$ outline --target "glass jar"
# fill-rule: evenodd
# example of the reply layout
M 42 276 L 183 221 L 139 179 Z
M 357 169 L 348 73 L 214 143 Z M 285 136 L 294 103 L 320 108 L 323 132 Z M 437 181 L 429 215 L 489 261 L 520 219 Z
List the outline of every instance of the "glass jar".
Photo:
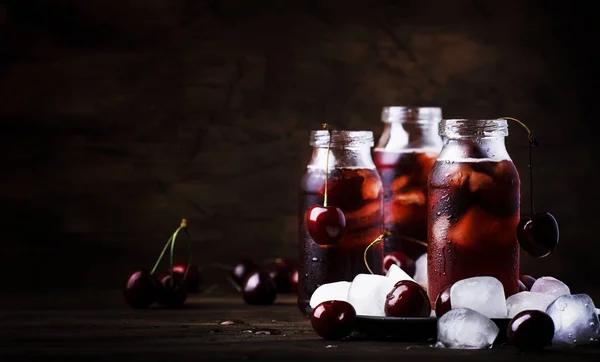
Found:
M 414 260 L 426 252 L 425 242 L 427 238 L 427 186 L 428 176 L 442 146 L 442 140 L 438 133 L 439 123 L 442 117 L 441 109 L 436 107 L 385 107 L 382 112 L 383 132 L 375 149 L 373 157 L 384 186 L 384 202 L 385 254 L 394 251 L 402 251 Z M 415 240 L 423 242 L 416 244 Z
M 503 119 L 485 120 L 450 119 L 440 122 L 440 135 L 444 137 L 444 145 L 432 169 L 429 180 L 428 275 L 428 294 L 432 304 L 444 287 L 462 279 L 477 276 L 493 276 L 503 284 L 506 297 L 518 292 L 519 264 L 519 246 L 516 233 L 520 209 L 520 181 L 518 173 L 505 147 L 504 139 L 508 134 L 507 121 Z
M 309 303 L 312 294 L 321 284 L 339 281 L 351 281 L 358 273 L 370 273 L 363 258 L 366 247 L 383 233 L 383 187 L 371 156 L 371 149 L 373 145 L 373 133 L 369 131 L 320 130 L 312 131 L 310 144 L 313 148 L 312 157 L 301 180 L 299 207 L 299 249 L 300 257 L 298 295 L 298 305 L 302 313 L 309 314 L 311 310 Z M 325 177 L 327 177 L 327 186 L 328 206 L 337 207 L 344 213 L 346 224 L 341 239 L 332 245 L 319 245 L 309 236 L 306 225 L 306 215 L 309 209 L 316 205 L 324 206 Z M 383 245 L 379 243 L 369 247 L 366 258 L 372 273 L 383 274 Z M 329 137 L 331 131 L 331 140 L 328 151 Z

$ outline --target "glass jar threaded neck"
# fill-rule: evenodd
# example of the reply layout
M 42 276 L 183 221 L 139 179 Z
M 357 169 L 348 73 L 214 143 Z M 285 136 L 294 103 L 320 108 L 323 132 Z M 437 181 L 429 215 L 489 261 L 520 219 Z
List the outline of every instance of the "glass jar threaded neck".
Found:
M 506 119 L 442 119 L 439 126 L 439 135 L 449 139 L 496 137 L 504 137 L 508 136 L 508 127 Z

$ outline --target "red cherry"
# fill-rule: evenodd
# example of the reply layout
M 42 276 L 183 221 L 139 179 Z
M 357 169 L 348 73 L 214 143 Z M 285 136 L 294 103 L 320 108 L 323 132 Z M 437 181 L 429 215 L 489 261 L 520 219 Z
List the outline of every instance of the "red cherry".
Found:
M 180 308 L 184 305 L 188 295 L 188 293 L 181 274 L 179 273 L 173 273 L 172 276 L 169 274 L 163 277 L 160 282 L 162 286 L 159 294 L 158 303 L 168 308 Z
M 324 207 L 322 206 L 314 206 L 309 209 L 306 215 L 306 222 L 308 233 L 314 242 L 320 245 L 331 245 L 337 243 L 342 237 L 346 224 L 346 220 L 343 212 L 339 208 L 331 206 Z
M 384 273 L 387 273 L 391 265 L 395 264 L 402 269 L 410 276 L 413 277 L 416 269 L 414 260 L 402 252 L 398 251 L 393 251 L 384 256 L 383 262 Z
M 547 213 L 537 213 L 531 218 L 521 218 L 517 228 L 517 238 L 522 248 L 530 255 L 537 258 L 541 258 L 549 255 L 558 243 L 559 239 L 559 228 L 556 220 L 551 214 Z
M 547 314 L 538 310 L 526 310 L 519 313 L 512 318 L 508 325 L 507 332 L 508 343 L 522 350 L 539 350 L 547 346 L 551 345 L 554 334 L 555 328 L 552 318 Z
M 353 306 L 347 302 L 343 301 L 336 300 L 332 301 L 326 301 L 321 303 L 314 308 L 311 318 L 311 325 L 318 335 L 327 340 L 340 340 L 347 336 L 352 332 L 356 316 L 356 312 Z
M 243 285 L 242 292 L 242 297 L 247 304 L 254 305 L 266 305 L 273 304 L 276 298 L 276 288 L 275 284 L 268 274 L 262 271 L 255 271 L 249 274 Z
M 387 295 L 385 303 L 385 315 L 389 317 L 429 317 L 431 312 L 431 306 L 426 292 L 420 285 L 412 281 L 406 280 L 396 283 L 393 290 Z
M 529 290 L 521 280 L 518 280 L 519 292 L 528 291 L 529 291 Z
M 450 291 L 452 284 L 450 284 L 443 288 L 436 299 L 435 306 L 436 317 L 439 318 L 447 312 L 451 310 Z
M 519 278 L 519 281 L 521 281 L 527 289 L 527 290 L 531 290 L 531 288 L 535 282 L 536 280 L 537 279 L 529 275 L 521 274 Z
M 292 292 L 292 275 L 294 271 L 293 264 L 292 260 L 284 259 L 278 259 L 267 268 L 269 275 L 275 284 L 277 293 L 288 293 Z
M 232 270 L 232 278 L 237 284 L 237 285 L 241 287 L 248 276 L 250 274 L 255 271 L 259 269 L 257 265 L 252 262 L 247 260 L 244 260 L 234 266 Z
M 128 305 L 136 309 L 144 309 L 149 307 L 157 299 L 159 287 L 157 279 L 145 269 L 134 272 L 129 278 L 124 289 L 124 296 Z
M 184 283 L 189 293 L 197 293 L 199 290 L 201 282 L 201 278 L 199 270 L 196 265 L 191 265 L 185 278 Z M 179 273 L 182 275 L 184 275 L 186 269 L 186 265 L 178 264 L 179 265 L 174 265 L 172 269 L 174 273 Z

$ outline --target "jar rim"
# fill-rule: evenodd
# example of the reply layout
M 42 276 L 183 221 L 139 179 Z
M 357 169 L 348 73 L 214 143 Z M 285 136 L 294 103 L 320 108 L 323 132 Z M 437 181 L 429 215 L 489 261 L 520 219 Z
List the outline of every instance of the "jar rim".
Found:
M 374 147 L 374 137 L 372 131 L 360 130 L 313 130 L 311 133 L 310 145 L 314 147 L 327 147 L 330 141 L 330 134 L 331 136 L 331 141 L 330 146 L 338 148 L 345 147 L 345 148 L 362 147 L 366 146 L 370 147 Z
M 446 138 L 481 137 L 503 137 L 508 136 L 508 125 L 507 120 L 503 118 L 491 119 L 458 118 L 456 119 L 442 119 L 439 125 L 439 135 Z
M 381 117 L 381 121 L 384 123 L 392 123 L 396 122 L 403 123 L 430 124 L 438 124 L 442 118 L 442 111 L 441 107 L 429 106 L 422 107 L 418 106 L 386 106 L 382 108 Z

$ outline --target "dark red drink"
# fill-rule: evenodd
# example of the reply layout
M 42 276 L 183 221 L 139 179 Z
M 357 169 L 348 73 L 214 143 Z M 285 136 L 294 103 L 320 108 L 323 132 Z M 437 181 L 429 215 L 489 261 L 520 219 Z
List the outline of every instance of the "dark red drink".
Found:
M 438 154 L 437 150 L 428 152 L 424 150 L 393 152 L 381 150 L 375 150 L 374 155 L 374 161 L 381 177 L 384 188 L 384 208 L 385 250 L 386 254 L 392 251 L 402 251 L 414 260 L 427 251 L 425 246 L 415 242 L 417 240 L 425 243 L 427 239 L 427 188 L 428 176 Z
M 502 282 L 507 297 L 519 291 L 518 283 L 519 275 L 519 246 L 516 236 L 516 230 L 519 219 L 520 193 L 520 183 L 518 173 L 512 161 L 483 158 L 466 157 L 457 161 L 439 160 L 434 164 L 429 181 L 428 273 L 428 294 L 432 303 L 444 287 L 459 280 L 476 276 L 493 276 Z
M 314 242 L 308 234 L 305 222 L 306 211 L 315 205 L 324 205 L 325 169 L 309 167 L 302 180 L 300 197 L 299 224 L 301 266 L 299 271 L 298 304 L 301 311 L 306 314 L 310 312 L 309 301 L 316 288 L 325 283 L 340 281 L 351 281 L 358 273 L 369 273 L 363 259 L 364 252 L 367 246 L 382 234 L 383 206 L 383 194 L 381 180 L 375 169 L 361 168 L 337 168 L 330 170 L 328 182 L 328 205 L 339 207 L 344 213 L 347 223 L 342 237 L 335 245 L 320 245 Z M 371 247 L 367 254 L 367 262 L 374 273 L 382 274 L 383 245 L 379 243 Z

